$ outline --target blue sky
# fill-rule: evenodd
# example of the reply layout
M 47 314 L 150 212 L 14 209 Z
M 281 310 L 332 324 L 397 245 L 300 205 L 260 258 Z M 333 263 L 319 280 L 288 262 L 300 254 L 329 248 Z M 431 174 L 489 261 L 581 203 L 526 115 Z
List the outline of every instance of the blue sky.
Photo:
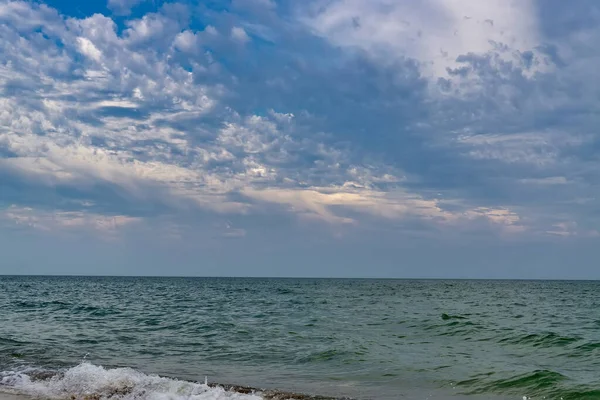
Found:
M 600 169 L 598 122 L 600 86 L 600 4 L 594 1 L 470 0 L 326 0 L 292 1 L 254 0 L 164 2 L 158 0 L 0 1 L 0 273 L 181 275 L 518 278 L 600 278 L 600 222 L 598 200 Z

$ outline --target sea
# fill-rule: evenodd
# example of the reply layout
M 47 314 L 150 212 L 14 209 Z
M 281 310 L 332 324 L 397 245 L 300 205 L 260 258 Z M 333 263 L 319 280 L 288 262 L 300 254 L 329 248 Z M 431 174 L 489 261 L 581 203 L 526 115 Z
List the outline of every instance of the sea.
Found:
M 562 399 L 600 399 L 600 281 L 522 281 L 211 278 L 0 276 L 0 399 L 7 397 L 73 400 L 121 399 L 125 400 L 320 399 Z

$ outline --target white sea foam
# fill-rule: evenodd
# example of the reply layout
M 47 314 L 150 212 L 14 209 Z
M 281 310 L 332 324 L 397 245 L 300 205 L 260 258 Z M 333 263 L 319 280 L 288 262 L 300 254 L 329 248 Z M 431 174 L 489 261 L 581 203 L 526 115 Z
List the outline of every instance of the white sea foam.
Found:
M 244 394 L 226 390 L 220 387 L 210 387 L 205 383 L 196 383 L 167 378 L 154 375 L 148 375 L 130 368 L 118 368 L 110 369 L 84 362 L 78 365 L 52 377 L 45 379 L 35 379 L 35 370 L 7 371 L 0 373 L 0 389 L 5 388 L 20 394 L 47 399 L 81 399 L 156 400 L 263 400 L 259 394 Z

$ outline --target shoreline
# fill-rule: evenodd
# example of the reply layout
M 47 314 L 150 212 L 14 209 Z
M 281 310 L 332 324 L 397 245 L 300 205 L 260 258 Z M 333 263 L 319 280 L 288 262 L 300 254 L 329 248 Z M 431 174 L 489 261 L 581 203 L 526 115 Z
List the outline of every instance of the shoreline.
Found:
M 4 392 L 0 390 L 0 400 L 28 400 L 32 398 L 30 397 L 20 394 L 16 394 Z
M 229 392 L 247 395 L 255 395 L 267 400 L 357 400 L 350 397 L 337 397 L 305 394 L 274 389 L 261 389 L 255 387 L 231 384 L 224 384 L 213 382 L 208 382 L 207 387 L 214 389 L 222 389 Z M 0 400 L 27 400 L 36 399 L 39 397 L 26 394 L 6 392 L 1 389 L 7 388 L 0 384 Z M 99 394 L 91 394 L 86 396 L 80 397 L 71 396 L 71 400 L 99 400 L 104 397 Z M 128 387 L 121 390 L 117 390 L 110 395 L 124 396 L 131 393 Z M 199 382 L 190 382 L 192 383 L 199 384 Z
M 295 400 L 355 400 L 348 397 L 335 397 L 315 395 L 311 395 L 299 393 L 289 392 L 278 390 L 268 390 L 245 386 L 230 384 L 210 383 L 209 381 L 208 386 L 212 388 L 222 388 L 228 391 L 244 394 L 255 394 L 260 396 L 267 400 L 288 400 L 286 399 Z

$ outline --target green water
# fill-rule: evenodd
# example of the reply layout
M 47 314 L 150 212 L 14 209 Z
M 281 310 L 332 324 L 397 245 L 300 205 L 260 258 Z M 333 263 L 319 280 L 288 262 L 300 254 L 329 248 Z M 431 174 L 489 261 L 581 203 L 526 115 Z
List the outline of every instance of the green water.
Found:
M 87 394 L 102 374 L 104 386 L 112 368 L 128 367 L 145 376 L 154 374 L 186 381 L 209 381 L 296 392 L 363 399 L 430 398 L 472 397 L 479 398 L 600 399 L 600 282 L 350 280 L 192 278 L 0 277 L 0 372 L 0 388 L 54 398 L 83 393 L 76 380 L 85 381 Z M 101 392 L 101 397 L 128 397 L 118 392 Z M 110 376 L 126 376 L 133 371 L 120 369 Z M 136 397 L 154 398 L 147 388 Z

